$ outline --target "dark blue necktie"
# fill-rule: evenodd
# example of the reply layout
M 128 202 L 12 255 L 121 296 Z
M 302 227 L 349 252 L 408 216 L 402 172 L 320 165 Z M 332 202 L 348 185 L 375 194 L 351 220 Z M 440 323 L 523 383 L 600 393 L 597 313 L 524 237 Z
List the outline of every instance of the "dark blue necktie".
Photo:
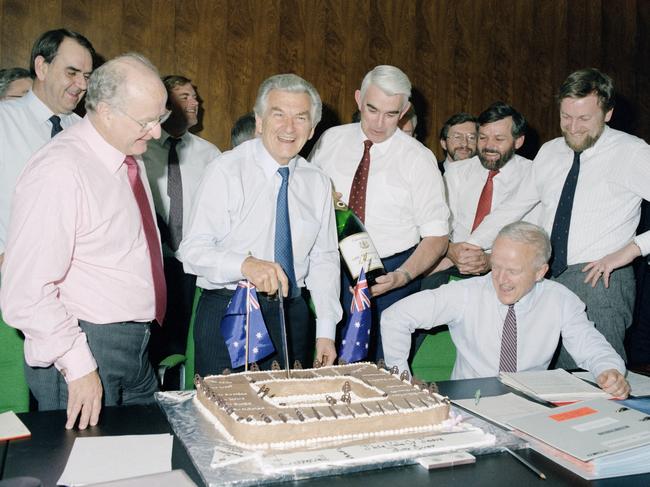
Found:
M 57 115 L 52 115 L 48 120 L 50 121 L 52 125 L 51 134 L 51 138 L 53 137 L 63 130 L 63 128 L 61 125 L 61 120 L 59 116 Z
M 278 172 L 282 178 L 282 182 L 277 197 L 275 231 L 275 246 L 274 251 L 276 263 L 280 264 L 288 278 L 290 283 L 289 296 L 294 297 L 298 295 L 299 291 L 296 280 L 294 266 L 291 231 L 288 207 L 288 190 L 289 168 L 285 166 L 278 169 Z
M 553 254 L 551 266 L 551 273 L 553 277 L 557 277 L 567 269 L 567 258 L 568 238 L 571 219 L 571 215 L 580 166 L 580 156 L 581 152 L 574 152 L 574 156 L 573 163 L 567 176 L 562 191 L 556 212 L 551 235 L 551 241 Z

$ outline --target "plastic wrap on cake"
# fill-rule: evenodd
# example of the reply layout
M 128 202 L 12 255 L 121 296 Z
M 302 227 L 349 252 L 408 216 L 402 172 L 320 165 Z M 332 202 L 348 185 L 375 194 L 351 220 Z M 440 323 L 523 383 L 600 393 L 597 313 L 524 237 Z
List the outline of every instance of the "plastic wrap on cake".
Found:
M 509 433 L 480 419 L 466 415 L 466 420 L 462 422 L 456 407 L 452 408 L 448 419 L 435 424 L 429 431 L 405 431 L 401 435 L 389 430 L 388 436 L 347 437 L 341 445 L 340 441 L 296 442 L 285 442 L 286 450 L 255 450 L 238 446 L 212 413 L 195 399 L 195 392 L 158 393 L 157 398 L 176 434 L 185 445 L 195 465 L 208 485 L 248 485 L 272 481 L 285 481 L 416 463 L 418 457 L 435 453 L 463 449 L 478 453 L 495 452 L 503 446 L 518 448 L 525 443 Z M 308 394 L 309 404 L 320 404 L 309 414 L 303 410 L 308 408 L 300 394 L 294 394 L 290 400 L 277 388 L 269 383 L 277 377 L 258 375 L 250 386 L 257 396 L 274 394 L 273 398 L 264 398 L 293 412 L 276 418 L 277 412 L 270 412 L 272 421 L 280 421 L 283 429 L 291 421 L 302 423 L 319 421 L 327 427 L 326 417 L 330 408 L 330 414 L 338 420 L 347 413 L 350 417 L 381 420 L 391 416 L 390 406 L 380 408 L 376 407 L 377 393 L 383 397 L 384 391 L 373 389 L 372 379 L 362 375 L 367 388 L 354 386 L 334 379 L 320 393 L 331 398 L 325 404 Z M 237 406 L 241 412 L 236 413 L 234 403 L 214 389 L 211 398 L 215 405 L 231 414 L 236 423 L 245 422 L 248 415 L 242 413 L 242 402 Z M 397 409 L 417 409 L 416 401 L 421 395 L 411 394 L 404 400 L 391 399 Z M 310 375 L 308 369 L 297 374 L 296 384 Z M 260 437 L 259 444 L 265 443 L 265 439 Z M 350 394 L 349 399 L 338 396 Z

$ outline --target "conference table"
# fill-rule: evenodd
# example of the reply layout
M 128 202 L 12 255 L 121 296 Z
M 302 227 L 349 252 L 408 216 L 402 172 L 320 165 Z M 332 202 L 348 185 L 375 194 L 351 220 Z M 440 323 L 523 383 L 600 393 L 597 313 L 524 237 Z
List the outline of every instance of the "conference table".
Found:
M 173 433 L 162 410 L 156 404 L 145 406 L 109 407 L 102 410 L 99 425 L 83 430 L 64 430 L 65 411 L 37 412 L 22 413 L 18 415 L 32 433 L 31 438 L 0 442 L 0 480 L 20 476 L 38 477 L 45 487 L 55 486 L 65 466 L 74 441 L 78 437 L 167 433 Z M 534 451 L 526 449 L 517 452 L 546 475 L 546 480 L 539 479 L 535 474 L 506 453 L 496 453 L 477 456 L 475 464 L 432 470 L 427 470 L 418 465 L 414 465 L 288 482 L 283 485 L 294 485 L 298 487 L 317 486 L 358 487 L 379 484 L 394 487 L 404 486 L 415 487 L 436 484 L 466 486 L 532 485 L 577 486 L 584 485 L 633 487 L 650 485 L 650 474 L 605 479 L 589 482 L 557 465 Z M 473 398 L 479 388 L 483 397 L 514 392 L 494 378 L 438 382 L 438 386 L 441 393 L 453 399 Z M 184 470 L 197 485 L 204 486 L 203 482 L 180 440 L 174 435 L 172 459 L 172 468 Z

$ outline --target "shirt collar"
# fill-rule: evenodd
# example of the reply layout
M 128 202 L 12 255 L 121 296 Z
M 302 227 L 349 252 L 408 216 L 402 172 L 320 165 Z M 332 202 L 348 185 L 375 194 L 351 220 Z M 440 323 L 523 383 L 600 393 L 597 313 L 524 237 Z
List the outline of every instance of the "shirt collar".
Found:
M 267 178 L 269 179 L 273 177 L 281 166 L 270 154 L 264 145 L 261 138 L 254 139 L 255 158 Z M 296 155 L 288 164 L 290 175 L 293 173 L 299 156 Z
M 385 140 L 379 143 L 373 143 L 370 150 L 374 152 L 378 152 L 381 154 L 385 154 L 388 150 L 392 142 L 397 135 L 397 132 L 400 131 L 398 127 L 393 134 Z M 369 140 L 365 133 L 363 132 L 360 121 L 357 125 L 358 125 L 358 129 L 359 147 L 363 147 L 363 143 L 365 140 Z
M 120 169 L 126 157 L 127 156 L 114 147 L 104 139 L 91 122 L 87 114 L 79 123 L 79 129 L 82 133 L 85 141 L 93 150 L 97 154 L 98 158 L 107 168 L 110 172 L 115 173 Z
M 22 98 L 26 101 L 25 102 L 34 115 L 36 119 L 40 122 L 46 122 L 54 114 L 40 98 L 31 90 Z

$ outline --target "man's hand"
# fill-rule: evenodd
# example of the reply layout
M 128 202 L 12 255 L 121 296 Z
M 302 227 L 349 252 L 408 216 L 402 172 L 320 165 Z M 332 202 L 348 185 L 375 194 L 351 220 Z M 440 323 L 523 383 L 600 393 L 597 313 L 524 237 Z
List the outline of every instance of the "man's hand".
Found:
M 590 283 L 592 287 L 596 286 L 599 279 L 602 276 L 605 287 L 609 288 L 609 280 L 611 273 L 615 270 L 628 264 L 642 254 L 639 248 L 633 241 L 623 248 L 600 259 L 590 263 L 583 267 L 582 272 L 587 274 L 583 283 Z
M 478 275 L 489 271 L 490 265 L 488 256 L 480 247 L 464 242 L 458 243 L 449 243 L 447 256 L 457 267 L 461 274 L 469 274 Z
M 334 341 L 327 338 L 322 337 L 316 339 L 316 359 L 324 366 L 333 365 L 337 355 Z
M 98 422 L 103 392 L 101 381 L 96 369 L 88 374 L 68 383 L 67 421 L 65 427 L 67 429 L 72 429 L 79 416 L 79 429 L 83 431 L 88 425 L 95 426 Z
M 628 397 L 630 390 L 629 384 L 623 375 L 617 369 L 608 369 L 601 373 L 597 378 L 597 382 L 600 388 L 606 392 L 618 398 L 624 399 Z
M 397 288 L 404 286 L 409 282 L 406 276 L 403 272 L 399 272 L 393 271 L 381 276 L 377 277 L 375 285 L 370 288 L 371 296 L 376 297 Z
M 288 278 L 279 264 L 259 259 L 249 256 L 243 262 L 241 266 L 242 273 L 250 282 L 254 284 L 259 291 L 271 294 L 275 293 L 278 289 L 278 283 L 281 283 L 284 298 L 288 296 L 289 284 Z

